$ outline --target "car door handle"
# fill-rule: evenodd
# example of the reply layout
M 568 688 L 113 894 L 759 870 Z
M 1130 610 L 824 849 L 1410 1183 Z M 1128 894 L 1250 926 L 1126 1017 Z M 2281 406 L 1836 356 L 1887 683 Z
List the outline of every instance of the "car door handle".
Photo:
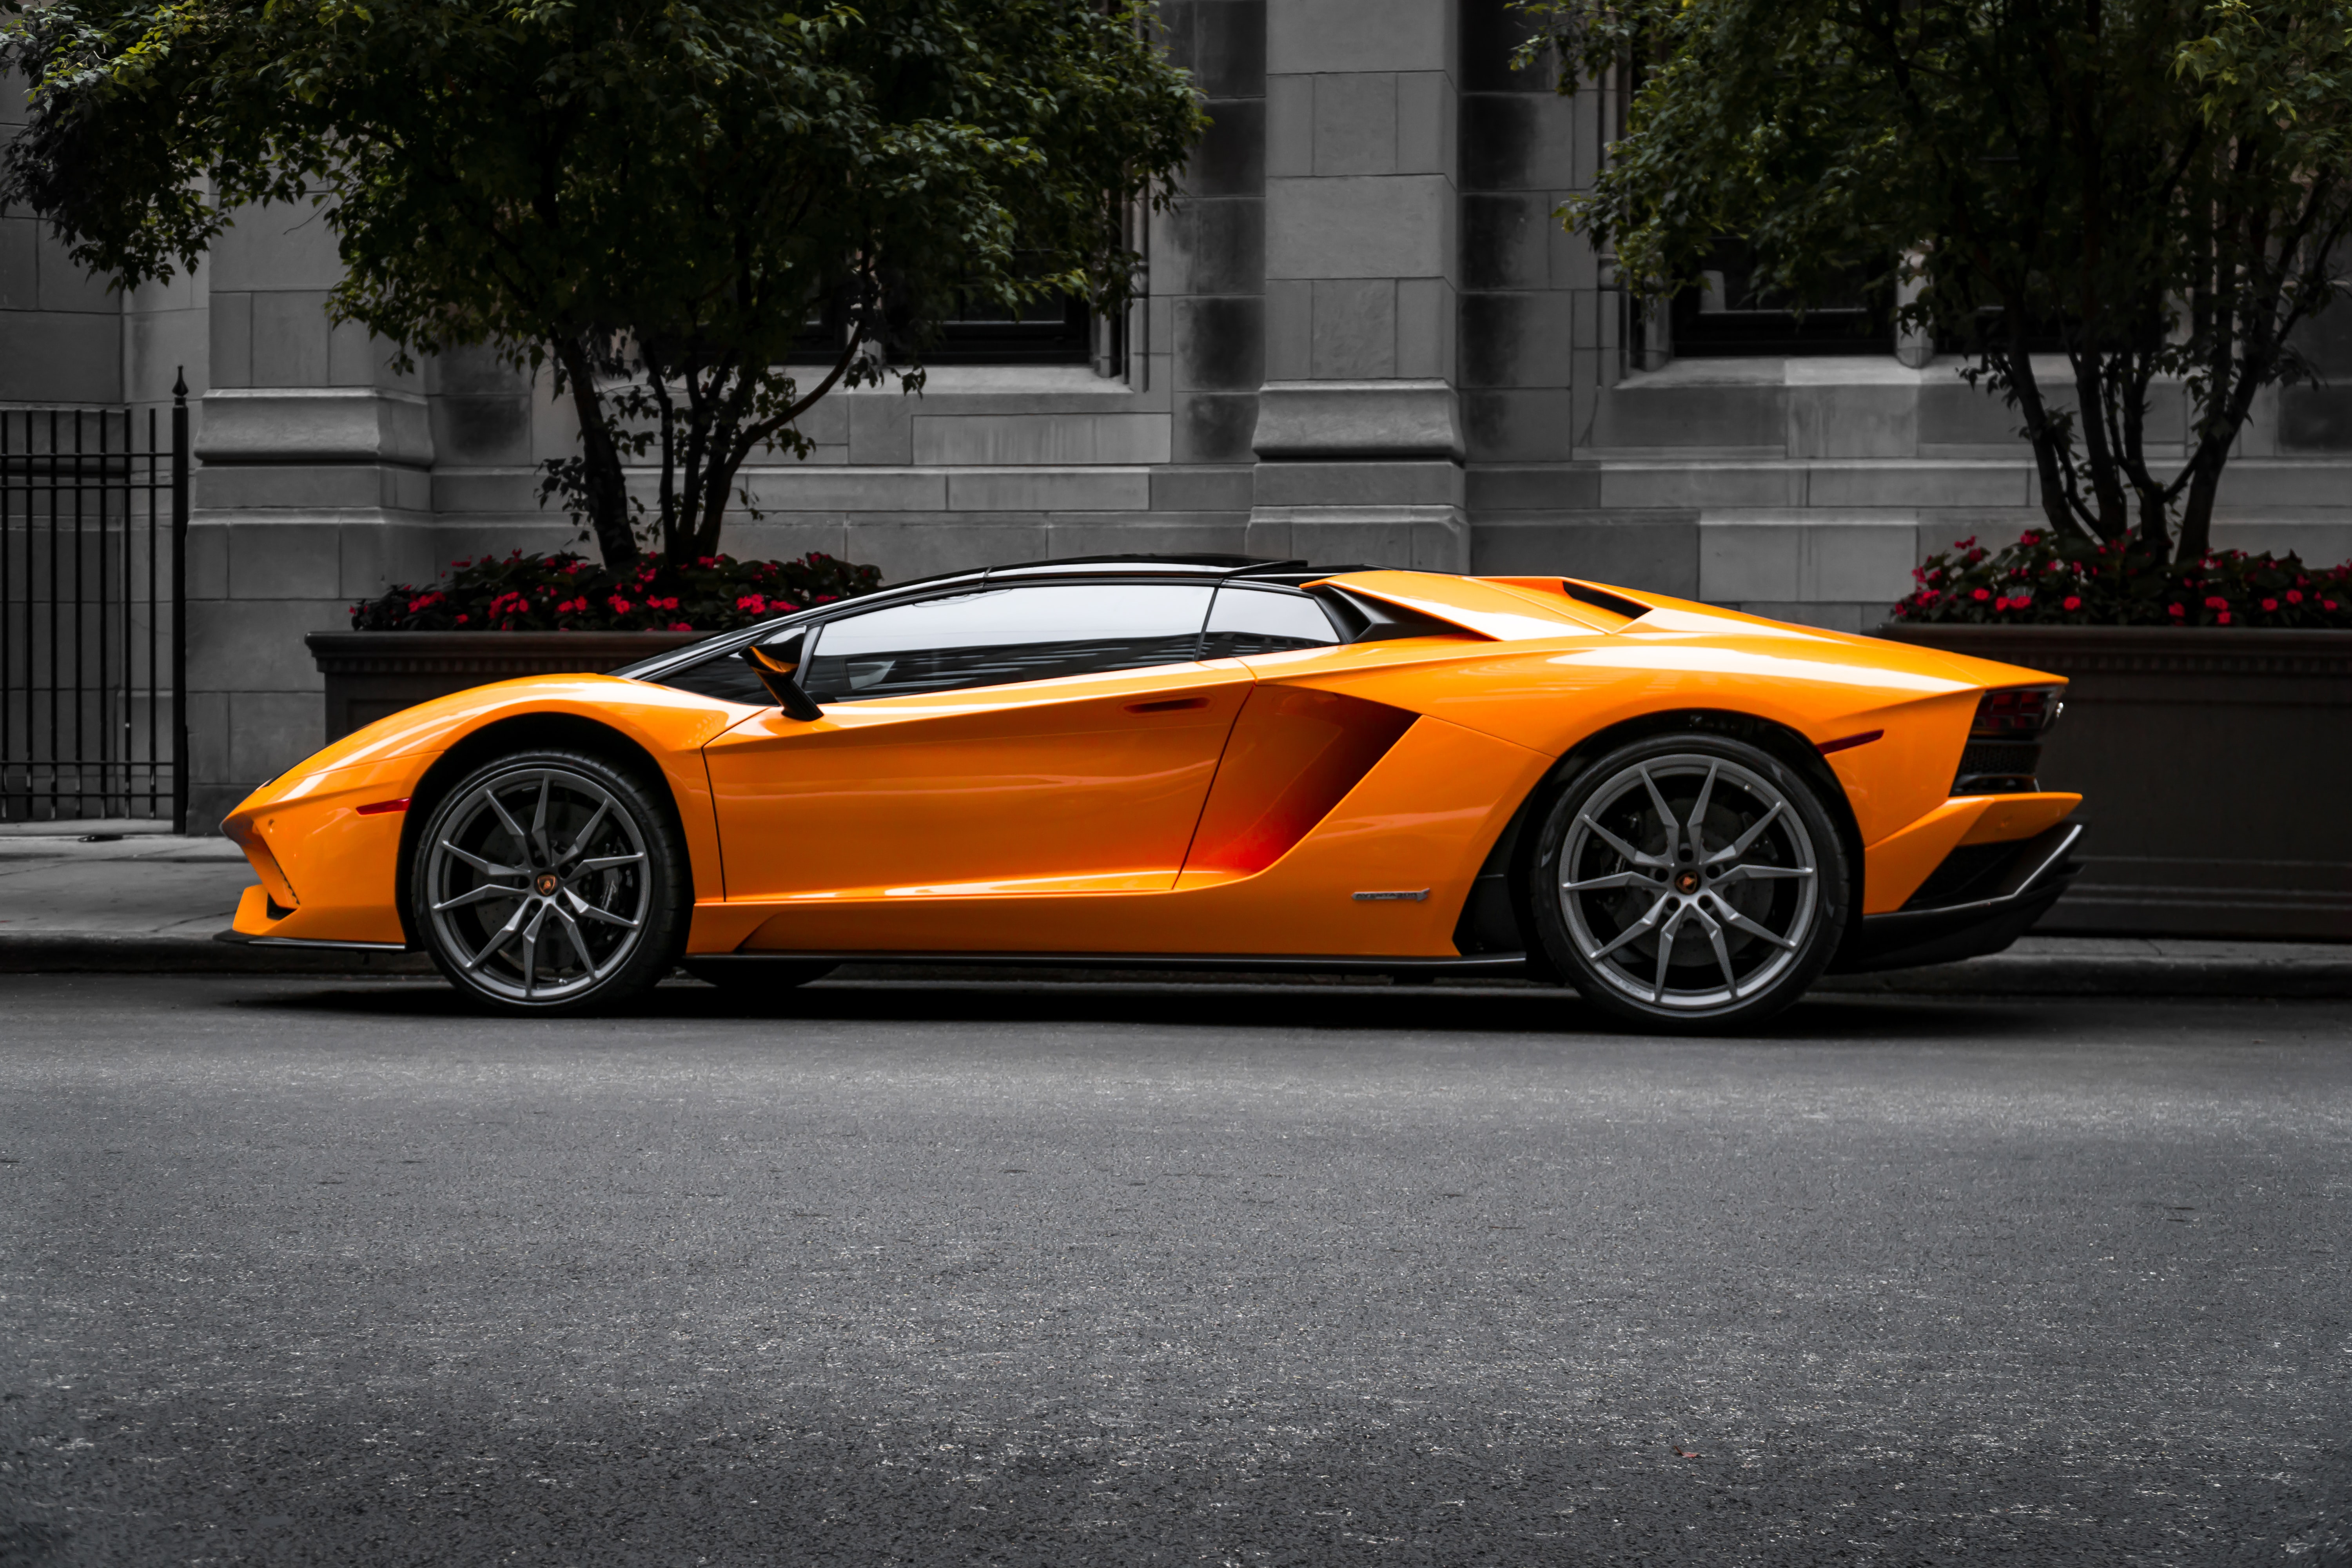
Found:
M 1126 711 L 1139 714 L 1204 709 L 1210 705 L 1210 699 L 1204 696 L 1150 700 L 1126 704 Z

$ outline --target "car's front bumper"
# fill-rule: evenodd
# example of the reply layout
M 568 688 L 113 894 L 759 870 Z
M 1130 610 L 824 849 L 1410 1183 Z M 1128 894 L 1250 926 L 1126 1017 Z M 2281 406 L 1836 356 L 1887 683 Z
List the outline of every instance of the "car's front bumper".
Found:
M 2084 831 L 2083 824 L 2069 821 L 1999 848 L 2010 852 L 1976 869 L 1942 899 L 1934 891 L 1935 879 L 1898 911 L 1864 917 L 1847 938 L 1829 972 L 1857 973 L 1940 963 L 2001 952 L 2024 934 L 2062 894 L 2075 870 L 2071 856 Z

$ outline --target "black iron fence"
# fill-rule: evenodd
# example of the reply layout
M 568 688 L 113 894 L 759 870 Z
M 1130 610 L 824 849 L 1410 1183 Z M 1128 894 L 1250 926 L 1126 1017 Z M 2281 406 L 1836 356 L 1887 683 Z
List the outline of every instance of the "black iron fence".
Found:
M 0 410 L 0 822 L 62 821 L 122 817 L 164 819 L 184 832 L 187 809 L 184 585 L 188 493 L 188 415 L 183 378 L 166 426 L 156 410 Z

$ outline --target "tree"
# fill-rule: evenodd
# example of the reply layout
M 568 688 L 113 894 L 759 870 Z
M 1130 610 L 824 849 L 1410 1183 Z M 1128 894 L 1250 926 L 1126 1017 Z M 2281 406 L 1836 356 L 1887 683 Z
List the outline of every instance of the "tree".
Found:
M 1967 374 L 2019 411 L 2038 466 L 2042 505 L 2057 530 L 2201 558 L 2222 468 L 2261 389 L 2310 376 L 2293 334 L 2337 291 L 2333 266 L 2352 215 L 2352 6 L 2336 0 L 1528 0 L 1539 32 L 1526 55 L 1558 45 L 1562 91 L 1625 62 L 1639 68 L 1626 128 L 1594 190 L 1563 209 L 1568 225 L 1614 244 L 1624 285 L 1654 299 L 1696 284 L 1697 258 L 1724 233 L 1749 239 L 1766 280 L 1801 306 L 1823 302 L 1862 273 L 1883 300 L 1916 284 L 1897 319 L 1970 357 Z M 2186 394 L 2185 456 L 2168 475 L 2151 454 L 2153 396 L 2177 384 Z M 2048 384 L 2034 354 L 2062 353 L 2070 386 Z
M 331 308 L 413 353 L 491 342 L 519 365 L 551 364 L 580 418 L 582 448 L 548 476 L 592 526 L 608 563 L 635 555 L 625 459 L 658 451 L 654 532 L 672 555 L 712 553 L 740 466 L 761 448 L 808 449 L 794 423 L 828 391 L 901 374 L 919 388 L 920 355 L 942 317 L 973 296 L 1012 306 L 1069 290 L 1110 311 L 1129 299 L 1139 262 L 1126 240 L 1131 203 L 1160 200 L 1203 123 L 1190 82 L 1147 41 L 1135 0 L 875 0 L 796 11 L 776 0 L 56 0 L 36 6 L 14 10 L 5 51 L 32 81 L 30 122 L 0 167 L 0 202 L 26 205 L 65 234 L 78 260 L 128 285 L 191 266 L 242 202 L 318 202 L 348 270 Z M 812 386 L 784 369 L 814 316 L 829 311 L 850 324 Z

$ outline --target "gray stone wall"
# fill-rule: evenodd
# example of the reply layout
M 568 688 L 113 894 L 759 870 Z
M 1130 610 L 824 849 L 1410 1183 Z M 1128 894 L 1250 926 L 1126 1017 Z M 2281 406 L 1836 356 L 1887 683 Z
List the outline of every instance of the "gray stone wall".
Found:
M 432 500 L 433 441 L 421 374 L 394 371 L 388 348 L 355 325 L 331 322 L 326 300 L 342 273 L 331 234 L 311 208 L 245 208 L 213 249 L 203 280 L 208 347 L 201 396 L 188 561 L 189 685 L 193 811 L 198 821 L 216 818 L 247 792 L 320 744 L 323 721 L 321 684 L 300 637 L 304 631 L 348 626 L 347 605 L 399 577 L 430 574 L 439 552 Z
M 1202 90 L 1211 122 L 1170 209 L 1141 220 L 1148 289 L 1127 320 L 1125 362 L 1107 366 L 938 366 L 919 398 L 885 388 L 833 395 L 808 416 L 809 460 L 757 462 L 744 475 L 758 512 L 730 521 L 725 546 L 742 556 L 826 552 L 877 564 L 893 580 L 992 562 L 1129 551 L 1236 551 L 1506 573 L 1571 573 L 1845 628 L 1875 624 L 1923 555 L 1967 533 L 2004 540 L 2042 520 L 2015 417 L 1925 353 L 1780 359 L 1675 358 L 1663 337 L 1633 353 L 1606 258 L 1551 215 L 1596 177 L 1612 109 L 1599 89 L 1559 97 L 1547 69 L 1511 70 L 1517 25 L 1502 0 L 1160 0 L 1160 37 Z M 536 502 L 539 464 L 572 451 L 576 433 L 549 379 L 474 349 L 396 373 L 383 347 L 325 313 L 340 269 L 330 236 L 310 211 L 244 213 L 199 273 L 123 297 L 80 275 L 27 217 L 0 214 L 0 402 L 157 406 L 183 363 L 200 403 L 191 614 L 198 811 L 212 816 L 316 744 L 323 713 L 300 634 L 346 625 L 344 605 L 394 581 L 425 581 L 452 558 L 576 543 L 579 531 Z M 2221 542 L 2344 560 L 2352 542 L 2352 308 L 2304 336 L 2326 383 L 2265 398 L 2224 481 Z M 0 136 L 23 112 L 15 89 L 0 92 Z
M 122 402 L 122 302 L 118 293 L 70 263 L 64 247 L 47 228 L 22 212 L 0 212 L 0 405 L 119 406 Z M 26 117 L 26 83 L 16 72 L 0 72 L 0 143 L 13 138 Z

